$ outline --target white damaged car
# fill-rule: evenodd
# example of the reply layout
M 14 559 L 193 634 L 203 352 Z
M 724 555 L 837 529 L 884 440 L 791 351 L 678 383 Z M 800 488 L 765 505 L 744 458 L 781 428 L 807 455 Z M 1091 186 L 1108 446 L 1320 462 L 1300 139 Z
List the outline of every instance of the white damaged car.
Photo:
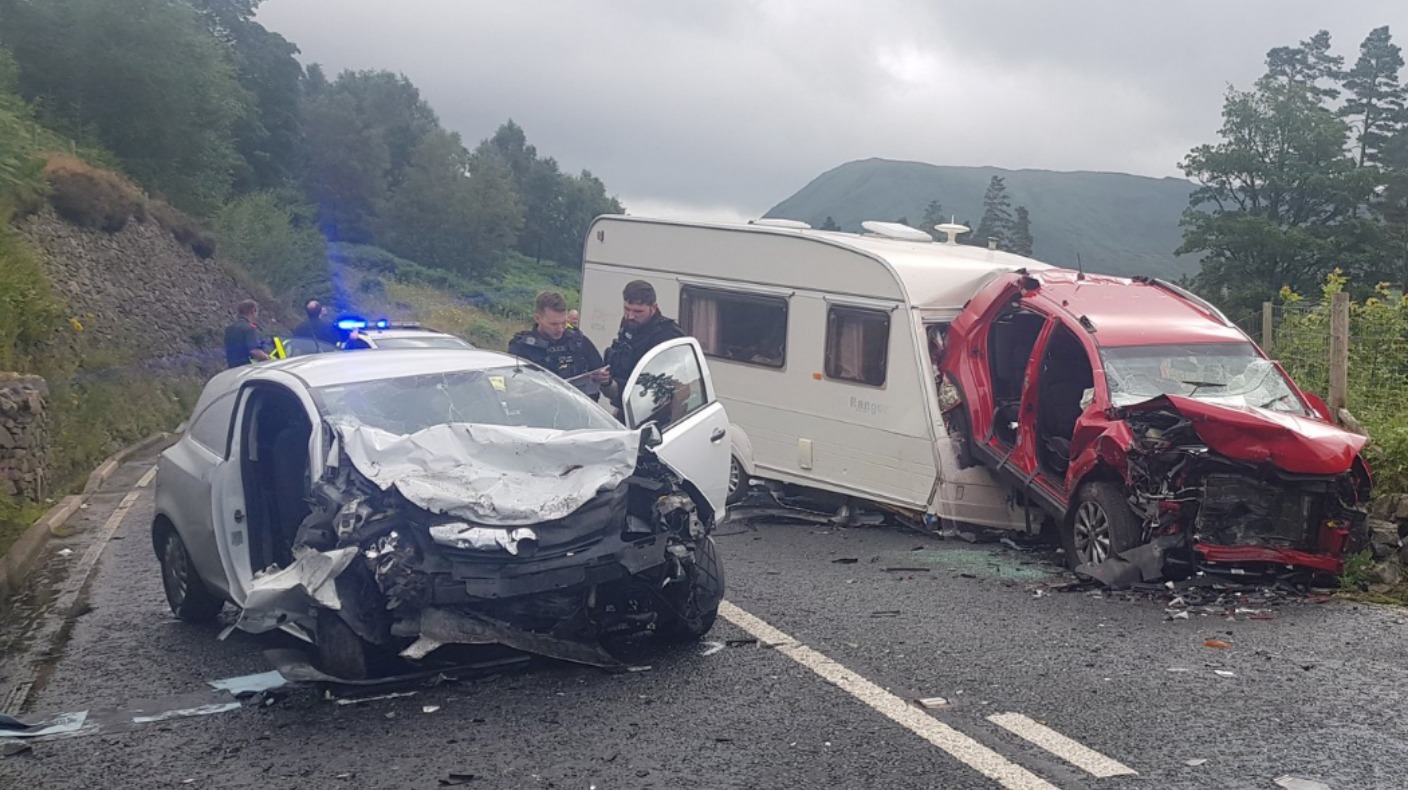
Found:
M 711 629 L 724 593 L 724 572 L 710 534 L 726 508 L 730 465 L 728 421 L 697 342 L 685 337 L 652 349 L 629 379 L 623 426 L 596 403 L 548 372 L 508 355 L 480 350 L 386 350 L 375 355 L 323 354 L 237 368 L 215 376 L 205 387 L 182 438 L 159 457 L 152 538 L 169 606 L 183 621 L 210 621 L 230 602 L 240 609 L 236 626 L 251 633 L 283 628 L 314 643 L 324 671 L 347 680 L 367 677 L 380 655 L 419 659 L 443 645 L 496 643 L 561 659 L 608 667 L 620 664 L 601 644 L 604 636 L 648 630 L 672 639 L 696 639 Z

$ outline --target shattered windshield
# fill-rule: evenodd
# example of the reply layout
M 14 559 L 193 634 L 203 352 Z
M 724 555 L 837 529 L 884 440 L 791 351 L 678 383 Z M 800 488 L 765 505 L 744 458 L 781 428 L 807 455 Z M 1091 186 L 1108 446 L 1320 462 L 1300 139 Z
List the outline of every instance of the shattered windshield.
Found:
M 1101 352 L 1112 403 L 1116 407 L 1133 405 L 1163 395 L 1177 395 L 1211 403 L 1267 409 L 1303 415 L 1309 413 L 1283 375 L 1272 362 L 1261 357 L 1251 343 L 1227 343 L 1223 344 L 1185 344 L 1105 348 Z
M 563 430 L 618 430 L 622 427 L 590 400 L 552 374 L 527 367 L 511 366 L 484 370 L 458 371 L 352 383 L 319 388 L 315 391 L 329 421 L 363 425 L 398 434 L 409 434 L 436 425 L 450 423 L 472 423 Z

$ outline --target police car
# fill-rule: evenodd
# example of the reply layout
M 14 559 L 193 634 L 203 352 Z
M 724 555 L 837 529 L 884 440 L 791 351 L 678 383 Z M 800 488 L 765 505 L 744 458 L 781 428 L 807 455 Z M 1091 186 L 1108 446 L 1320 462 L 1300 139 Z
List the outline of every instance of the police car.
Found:
M 440 349 L 475 348 L 472 344 L 456 336 L 422 327 L 415 323 L 395 323 L 384 320 L 370 322 L 360 319 L 341 319 L 336 326 L 348 336 L 342 345 L 343 350 L 430 348 Z

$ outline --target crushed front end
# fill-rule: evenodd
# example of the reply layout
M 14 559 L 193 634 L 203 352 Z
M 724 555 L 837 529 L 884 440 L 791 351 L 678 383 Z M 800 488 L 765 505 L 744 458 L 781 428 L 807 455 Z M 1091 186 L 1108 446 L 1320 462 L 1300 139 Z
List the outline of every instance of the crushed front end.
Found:
M 571 462 L 572 448 L 561 445 L 509 453 L 501 478 L 482 468 L 469 474 L 456 464 L 452 474 L 434 467 L 383 475 L 399 455 L 394 445 L 378 444 L 380 466 L 358 457 L 356 437 L 343 433 L 344 454 L 335 473 L 314 486 L 315 509 L 300 528 L 296 543 L 303 553 L 332 554 L 354 546 L 358 554 L 335 578 L 338 617 L 363 641 L 414 660 L 450 644 L 497 644 L 554 658 L 603 667 L 622 666 L 606 648 L 612 637 L 648 631 L 679 638 L 699 637 L 711 627 L 724 591 L 724 575 L 711 536 L 714 518 L 706 501 L 642 445 L 639 432 L 623 432 L 613 440 L 618 452 L 634 443 L 630 459 L 607 453 L 599 464 Z M 465 437 L 493 432 L 475 425 L 435 445 L 439 455 L 482 466 L 484 458 Z M 543 520 L 530 520 L 535 501 Z M 483 483 L 485 496 L 466 493 Z
M 1187 405 L 1167 398 L 1125 410 L 1123 416 L 1134 438 L 1126 458 L 1127 490 L 1131 506 L 1143 522 L 1146 542 L 1165 536 L 1180 536 L 1188 560 L 1208 569 L 1237 566 L 1281 566 L 1335 575 L 1341 573 L 1345 556 L 1365 529 L 1370 475 L 1356 451 L 1345 463 L 1280 463 L 1298 438 L 1281 434 L 1273 451 L 1244 435 L 1235 440 L 1236 428 L 1218 421 L 1217 407 Z

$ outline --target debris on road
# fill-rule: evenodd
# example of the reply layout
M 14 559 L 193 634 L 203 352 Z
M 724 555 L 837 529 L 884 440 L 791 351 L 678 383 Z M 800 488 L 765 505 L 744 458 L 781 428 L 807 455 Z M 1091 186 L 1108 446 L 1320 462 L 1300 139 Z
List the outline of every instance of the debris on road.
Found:
M 1236 673 L 1232 671 L 1228 670 L 1214 670 L 1214 673 L 1220 677 L 1236 677 Z
M 716 641 L 703 642 L 701 652 L 698 654 L 702 657 L 707 657 L 719 652 L 725 648 L 725 643 Z
M 1274 781 L 1276 785 L 1286 790 L 1331 790 L 1330 786 L 1321 782 L 1287 774 L 1277 778 Z
M 932 570 L 928 568 L 912 567 L 886 567 L 882 570 L 886 572 L 911 573 L 928 573 Z
M 1229 649 L 1232 647 L 1231 643 L 1218 639 L 1206 639 L 1203 645 L 1208 648 L 1219 649 Z
M 727 647 L 737 647 L 751 645 L 757 645 L 759 641 L 757 638 L 753 638 L 748 638 L 727 639 L 725 643 Z
M 0 746 L 0 758 L 4 758 L 16 756 L 32 752 L 33 748 L 31 743 L 24 742 L 8 743 Z
M 362 704 L 370 702 L 381 701 L 411 697 L 416 695 L 420 692 L 414 691 L 408 691 L 406 692 L 395 692 L 377 695 L 357 697 L 345 697 L 336 699 L 335 703 L 341 706 Z
M 920 707 L 931 710 L 948 708 L 950 704 L 946 698 L 940 697 L 925 698 L 917 699 L 916 702 Z
M 464 785 L 476 779 L 477 775 L 466 773 L 458 773 L 452 772 L 445 777 L 438 780 L 439 786 L 443 787 Z
M 855 564 L 859 562 L 858 558 L 845 557 L 833 559 L 831 562 L 834 564 Z
M 422 707 L 422 712 L 425 714 L 432 714 L 440 710 L 440 706 L 436 705 L 427 705 Z
M 1196 758 L 1185 761 L 1185 765 L 1192 767 L 1198 767 L 1204 765 L 1209 761 L 1205 758 Z

